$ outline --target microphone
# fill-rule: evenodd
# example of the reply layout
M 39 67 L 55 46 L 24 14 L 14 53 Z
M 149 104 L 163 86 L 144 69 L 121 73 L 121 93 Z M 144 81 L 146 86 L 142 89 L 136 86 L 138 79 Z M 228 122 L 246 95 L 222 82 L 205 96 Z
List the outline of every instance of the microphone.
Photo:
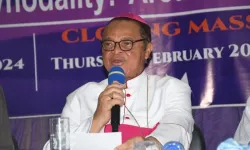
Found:
M 125 82 L 125 75 L 124 71 L 121 67 L 117 66 L 113 66 L 110 70 L 109 73 L 108 78 L 108 82 L 109 86 L 111 84 L 115 81 L 120 82 L 118 83 L 124 84 Z M 118 105 L 116 105 L 112 107 L 111 112 L 111 120 L 112 132 L 118 132 L 119 127 L 120 123 L 120 106 Z

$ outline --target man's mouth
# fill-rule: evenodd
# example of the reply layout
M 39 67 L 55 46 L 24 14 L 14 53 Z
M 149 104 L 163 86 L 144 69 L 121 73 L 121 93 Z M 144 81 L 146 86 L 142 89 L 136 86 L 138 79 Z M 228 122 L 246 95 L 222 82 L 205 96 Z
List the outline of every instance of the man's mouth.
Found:
M 111 61 L 112 65 L 117 66 L 121 66 L 122 65 L 124 61 L 119 59 L 115 59 Z

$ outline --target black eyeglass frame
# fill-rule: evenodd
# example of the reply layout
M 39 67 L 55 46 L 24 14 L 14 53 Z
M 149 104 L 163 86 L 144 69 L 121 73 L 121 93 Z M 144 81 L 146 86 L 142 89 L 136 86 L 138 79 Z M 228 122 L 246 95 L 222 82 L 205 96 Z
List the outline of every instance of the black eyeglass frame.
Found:
M 113 51 L 115 49 L 116 45 L 117 44 L 118 44 L 120 49 L 123 51 L 128 51 L 132 50 L 132 49 L 134 45 L 134 43 L 137 43 L 138 42 L 147 40 L 148 42 L 147 38 L 141 38 L 143 39 L 133 40 L 135 41 L 131 40 L 122 40 L 118 42 L 117 42 L 110 40 L 105 40 L 101 41 L 102 49 L 105 51 Z M 114 44 L 113 48 L 108 50 L 104 48 L 103 43 L 105 42 L 108 41 L 114 43 Z M 132 45 L 131 48 L 127 49 L 123 49 L 121 46 L 121 42 L 131 42 Z

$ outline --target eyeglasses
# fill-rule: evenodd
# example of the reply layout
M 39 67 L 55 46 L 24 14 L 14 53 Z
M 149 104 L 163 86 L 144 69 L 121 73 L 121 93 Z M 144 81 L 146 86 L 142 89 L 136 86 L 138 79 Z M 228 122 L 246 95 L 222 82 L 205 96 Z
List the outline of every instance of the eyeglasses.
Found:
M 107 40 L 101 41 L 102 47 L 103 50 L 106 51 L 113 51 L 115 48 L 117 43 L 118 43 L 119 46 L 122 51 L 130 51 L 133 47 L 134 43 L 146 40 L 148 39 L 143 38 L 145 39 L 134 40 L 136 41 L 128 40 L 124 40 L 118 41 L 120 42 L 115 42 L 111 40 Z

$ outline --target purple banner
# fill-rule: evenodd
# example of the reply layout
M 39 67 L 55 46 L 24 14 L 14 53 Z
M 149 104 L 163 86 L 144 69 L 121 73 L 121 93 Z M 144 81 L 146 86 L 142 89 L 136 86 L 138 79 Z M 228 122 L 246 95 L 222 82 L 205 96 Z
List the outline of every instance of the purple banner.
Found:
M 112 0 L 108 1 L 100 0 L 96 1 L 92 0 L 79 1 L 75 0 L 34 0 L 30 1 L 26 0 L 18 0 L 14 1 L 8 0 L 2 0 L 0 3 L 0 34 L 1 32 L 0 40 L 16 38 L 25 36 L 29 36 L 33 33 L 43 34 L 60 31 L 66 28 L 78 27 L 82 25 L 92 27 L 102 25 L 111 18 L 116 14 L 119 14 L 127 12 L 135 12 L 139 14 L 144 18 L 152 19 L 159 18 L 165 18 L 171 16 L 187 15 L 190 14 L 215 11 L 227 11 L 237 9 L 249 9 L 250 1 L 248 0 L 212 0 L 208 2 L 204 2 L 199 0 L 194 0 L 190 1 L 184 0 L 160 0 L 156 2 L 155 0 L 129 0 L 119 1 Z M 26 1 L 25 5 L 21 4 Z
M 148 74 L 170 75 L 180 79 L 189 84 L 192 90 L 192 106 L 203 107 L 210 105 L 244 104 L 246 100 L 250 95 L 250 10 L 249 1 L 245 0 L 222 2 L 218 0 L 209 1 L 209 3 L 193 0 L 193 4 L 184 0 L 172 1 L 162 0 L 158 2 L 147 0 L 135 1 L 131 0 L 120 3 L 111 1 L 99 5 L 92 0 L 93 7 L 86 1 L 82 3 L 82 8 L 69 9 L 72 1 L 68 1 L 68 10 L 56 10 L 56 1 L 45 1 L 54 9 L 50 11 L 42 11 L 37 0 L 37 5 L 32 12 L 26 12 L 20 2 L 20 13 L 17 4 L 0 1 L 0 84 L 3 86 L 8 103 L 9 111 L 11 116 L 46 114 L 55 114 L 60 113 L 66 101 L 66 96 L 74 90 L 87 82 L 103 80 L 106 76 L 103 66 L 100 46 L 101 34 L 104 26 L 112 15 L 128 11 L 140 14 L 148 21 L 152 28 L 153 42 L 153 57 L 147 70 Z M 94 14 L 98 8 L 102 8 L 100 14 Z M 30 10 L 33 3 L 28 3 Z M 7 9 L 12 10 L 9 14 Z
M 250 3 L 248 0 L 226 0 L 211 0 L 206 2 L 198 0 L 194 0 L 190 1 L 186 0 L 125 0 L 121 1 L 113 0 L 106 1 L 102 0 L 41 0 L 17 0 L 13 1 L 9 0 L 1 0 L 0 7 L 0 19 L 1 17 L 0 24 L 6 24 L 23 23 L 38 22 L 55 21 L 70 20 L 87 19 L 113 17 L 114 12 L 118 14 L 131 11 L 132 12 L 138 12 L 142 15 L 151 14 L 162 14 L 178 12 L 197 10 L 204 9 L 225 7 L 242 6 L 249 5 Z

